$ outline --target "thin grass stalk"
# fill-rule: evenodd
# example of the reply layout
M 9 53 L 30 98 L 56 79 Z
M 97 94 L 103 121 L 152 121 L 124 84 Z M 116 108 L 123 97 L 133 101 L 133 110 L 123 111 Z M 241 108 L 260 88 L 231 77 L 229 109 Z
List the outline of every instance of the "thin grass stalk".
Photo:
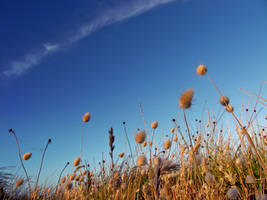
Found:
M 26 176 L 28 184 L 29 190 L 29 195 L 31 195 L 31 186 L 28 174 L 22 160 L 20 148 L 19 144 L 18 139 L 14 131 L 15 130 L 10 129 L 9 132 L 12 133 L 15 138 L 17 145 L 19 157 L 20 161 Z
M 39 179 L 42 167 L 45 154 L 49 144 L 51 143 L 51 139 L 48 139 L 48 141 L 46 145 L 42 155 L 41 162 L 38 174 L 35 187 L 35 191 L 37 188 Z
M 193 146 L 191 136 L 190 131 L 187 120 L 185 112 L 185 109 L 183 109 L 183 112 L 184 118 L 188 132 L 188 134 L 190 142 L 191 148 Z
M 82 151 L 83 143 L 84 129 L 85 124 L 83 124 L 82 128 L 81 141 L 81 145 L 80 158 L 82 162 Z
M 56 187 L 56 191 L 54 192 L 57 192 L 59 183 L 61 179 L 61 177 L 64 171 L 69 164 L 69 163 L 68 161 L 62 170 L 59 176 L 58 182 Z
M 262 168 L 266 171 L 266 169 L 265 164 L 263 160 L 259 154 L 256 148 L 256 147 L 253 142 L 250 136 L 247 131 L 242 125 L 240 121 L 238 119 L 232 111 L 232 114 L 238 123 L 241 129 L 243 129 L 249 143 L 252 147 L 257 157 Z
M 125 133 L 128 145 L 129 145 L 130 152 L 133 163 L 134 165 L 134 160 L 131 146 L 127 132 L 125 122 L 123 122 L 124 133 Z
M 240 127 L 240 128 L 245 130 L 244 132 L 246 136 L 248 141 L 252 147 L 258 159 L 261 166 L 264 170 L 264 173 L 267 174 L 267 167 L 266 169 L 265 164 L 263 160 L 259 154 L 250 136 L 247 131 L 242 125 L 240 121 L 238 119 L 234 113 L 235 112 L 231 112 L 233 116 L 238 123 Z M 208 74 L 207 75 L 207 76 L 210 81 L 221 96 L 223 96 L 223 95 L 220 91 L 216 86 L 215 84 Z

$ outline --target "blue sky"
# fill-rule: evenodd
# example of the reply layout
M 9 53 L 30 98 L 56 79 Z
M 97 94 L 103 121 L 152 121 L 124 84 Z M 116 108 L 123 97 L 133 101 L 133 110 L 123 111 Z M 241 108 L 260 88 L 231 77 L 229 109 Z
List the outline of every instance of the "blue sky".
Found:
M 85 126 L 84 157 L 92 163 L 100 161 L 102 152 L 108 160 L 108 130 L 112 125 L 116 137 L 115 152 L 119 153 L 124 150 L 124 138 L 122 122 L 126 121 L 130 136 L 137 128 L 144 129 L 144 124 L 139 110 L 138 99 L 142 101 L 145 117 L 148 124 L 155 120 L 159 121 L 159 134 L 168 134 L 172 124 L 171 119 L 177 116 L 179 95 L 186 89 L 195 88 L 195 96 L 192 108 L 187 112 L 190 119 L 200 118 L 205 102 L 208 108 L 216 114 L 221 108 L 218 103 L 218 95 L 206 78 L 197 76 L 195 72 L 196 66 L 202 63 L 207 64 L 209 73 L 219 87 L 231 100 L 237 111 L 242 103 L 247 104 L 255 102 L 238 90 L 239 87 L 257 92 L 260 85 L 267 78 L 267 1 L 235 0 L 190 0 L 186 1 L 172 0 L 119 0 L 81 1 L 75 4 L 71 1 L 50 1 L 0 1 L 0 53 L 0 89 L 1 93 L 0 104 L 0 128 L 2 139 L 0 143 L 0 166 L 11 166 L 18 165 L 18 160 L 15 140 L 7 131 L 12 127 L 17 133 L 23 152 L 32 152 L 34 157 L 25 164 L 33 177 L 37 172 L 42 151 L 48 138 L 52 138 L 52 144 L 48 147 L 42 179 L 50 175 L 57 175 L 66 162 L 79 156 L 82 125 L 81 117 L 87 112 L 91 113 L 91 121 Z M 266 83 L 262 91 L 266 93 Z

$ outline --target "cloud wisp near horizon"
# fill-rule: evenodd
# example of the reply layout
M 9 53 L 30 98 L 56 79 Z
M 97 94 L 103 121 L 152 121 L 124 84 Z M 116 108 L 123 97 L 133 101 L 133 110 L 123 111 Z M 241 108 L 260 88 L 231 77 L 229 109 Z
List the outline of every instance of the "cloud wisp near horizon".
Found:
M 3 72 L 2 72 L 4 76 L 8 77 L 15 76 L 22 76 L 25 72 L 41 63 L 46 57 L 58 51 L 68 48 L 72 45 L 87 37 L 91 34 L 103 28 L 112 24 L 126 20 L 130 18 L 135 17 L 161 5 L 162 5 L 176 1 L 177 0 L 133 0 L 125 3 L 121 3 L 111 8 L 107 8 L 100 10 L 97 16 L 81 26 L 75 33 L 64 39 L 60 42 L 56 43 L 52 43 L 48 42 L 40 45 L 41 46 L 39 50 L 25 55 L 23 57 L 21 60 L 15 60 L 11 61 Z

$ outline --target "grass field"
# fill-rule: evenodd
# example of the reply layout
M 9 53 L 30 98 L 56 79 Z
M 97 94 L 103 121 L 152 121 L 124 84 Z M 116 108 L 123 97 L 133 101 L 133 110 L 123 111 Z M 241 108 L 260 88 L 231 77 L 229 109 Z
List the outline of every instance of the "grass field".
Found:
M 154 199 L 179 200 L 193 199 L 197 200 L 208 199 L 256 199 L 260 200 L 267 199 L 267 158 L 266 151 L 267 147 L 266 128 L 263 124 L 267 119 L 258 119 L 257 110 L 245 109 L 237 114 L 231 102 L 215 84 L 204 65 L 198 65 L 196 73 L 203 78 L 208 78 L 211 83 L 211 87 L 215 87 L 214 94 L 218 96 L 218 106 L 223 106 L 225 110 L 219 119 L 215 119 L 211 116 L 207 116 L 207 120 L 191 119 L 187 112 L 190 108 L 194 93 L 193 89 L 186 90 L 179 98 L 179 104 L 184 124 L 178 124 L 177 120 L 173 119 L 173 127 L 169 127 L 170 136 L 162 141 L 155 141 L 159 122 L 155 121 L 150 125 L 136 133 L 133 138 L 127 131 L 127 123 L 123 123 L 125 134 L 128 144 L 128 156 L 125 151 L 117 155 L 114 154 L 114 143 L 116 134 L 111 127 L 107 136 L 110 150 L 109 154 L 110 160 L 99 159 L 99 171 L 95 171 L 85 160 L 82 156 L 83 145 L 83 135 L 81 135 L 81 151 L 80 156 L 74 159 L 72 164 L 67 162 L 55 186 L 40 186 L 38 178 L 46 164 L 42 162 L 36 180 L 30 180 L 23 163 L 30 159 L 31 152 L 21 155 L 15 131 L 11 128 L 8 132 L 16 138 L 20 162 L 25 173 L 24 178 L 5 173 L 5 169 L 0 169 L 0 199 L 110 199 L 114 200 L 125 199 L 140 199 L 150 200 Z M 266 107 L 266 99 L 262 96 L 246 91 L 247 95 L 253 98 L 256 104 Z M 225 124 L 218 125 L 225 115 L 230 115 L 233 130 Z M 75 170 L 65 175 L 64 170 L 68 165 L 75 165 Z M 84 123 L 90 123 L 90 113 L 86 113 L 82 119 Z M 49 139 L 43 153 L 42 161 L 51 141 Z M 190 128 L 188 121 L 195 121 L 196 126 Z M 135 146 L 131 146 L 130 140 L 135 140 Z M 140 106 L 142 115 L 142 106 Z

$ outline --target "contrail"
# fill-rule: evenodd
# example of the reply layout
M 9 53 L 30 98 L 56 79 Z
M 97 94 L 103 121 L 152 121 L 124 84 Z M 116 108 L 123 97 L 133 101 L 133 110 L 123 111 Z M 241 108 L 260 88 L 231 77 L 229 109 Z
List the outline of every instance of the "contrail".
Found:
M 15 60 L 10 63 L 7 68 L 3 73 L 6 77 L 15 76 L 19 76 L 23 74 L 28 70 L 36 66 L 42 62 L 46 57 L 56 52 L 69 47 L 73 44 L 88 36 L 98 30 L 109 25 L 126 20 L 133 17 L 137 16 L 150 10 L 161 5 L 176 1 L 177 0 L 132 0 L 119 4 L 114 7 L 101 10 L 97 16 L 87 23 L 83 25 L 74 33 L 70 36 L 57 43 L 48 43 L 42 44 L 42 46 L 38 52 L 30 53 L 24 56 L 23 60 Z

